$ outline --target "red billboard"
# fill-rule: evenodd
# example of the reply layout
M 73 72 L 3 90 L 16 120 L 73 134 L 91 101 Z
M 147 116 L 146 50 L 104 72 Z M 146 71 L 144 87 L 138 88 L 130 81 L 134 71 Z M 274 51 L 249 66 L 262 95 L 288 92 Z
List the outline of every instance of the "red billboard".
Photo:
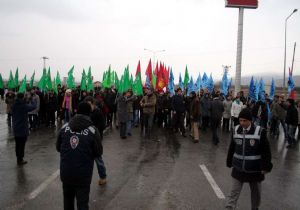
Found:
M 258 6 L 258 0 L 225 0 L 226 7 L 240 7 L 249 8 L 256 9 Z

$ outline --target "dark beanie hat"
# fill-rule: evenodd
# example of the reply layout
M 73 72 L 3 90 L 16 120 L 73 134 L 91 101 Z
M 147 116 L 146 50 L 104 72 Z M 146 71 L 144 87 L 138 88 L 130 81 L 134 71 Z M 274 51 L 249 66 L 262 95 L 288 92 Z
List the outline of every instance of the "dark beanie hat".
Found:
M 252 121 L 252 114 L 250 109 L 248 108 L 243 108 L 238 117 L 239 118 L 248 119 L 246 120 Z
M 81 102 L 80 104 L 79 102 L 78 108 L 78 112 L 76 113 L 89 116 L 91 112 L 91 108 L 90 104 L 89 104 L 86 102 Z

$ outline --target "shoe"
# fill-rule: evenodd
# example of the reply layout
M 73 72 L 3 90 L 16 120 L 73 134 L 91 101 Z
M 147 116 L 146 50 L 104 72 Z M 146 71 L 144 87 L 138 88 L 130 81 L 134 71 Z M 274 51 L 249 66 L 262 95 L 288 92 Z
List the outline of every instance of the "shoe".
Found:
M 182 133 L 182 136 L 185 137 L 186 137 L 185 133 Z
M 125 136 L 120 137 L 123 139 L 124 139 L 128 138 Z
M 101 185 L 99 186 L 104 185 L 108 182 L 107 181 L 106 178 L 102 179 L 102 178 L 98 181 L 98 185 Z
M 199 140 L 193 140 L 193 143 L 199 143 Z
M 27 164 L 27 161 L 23 160 L 22 161 L 18 161 L 17 164 L 19 165 L 23 165 Z
M 127 133 L 128 136 L 132 136 L 132 134 L 131 133 Z
M 294 148 L 294 144 L 290 144 L 285 147 L 287 148 Z

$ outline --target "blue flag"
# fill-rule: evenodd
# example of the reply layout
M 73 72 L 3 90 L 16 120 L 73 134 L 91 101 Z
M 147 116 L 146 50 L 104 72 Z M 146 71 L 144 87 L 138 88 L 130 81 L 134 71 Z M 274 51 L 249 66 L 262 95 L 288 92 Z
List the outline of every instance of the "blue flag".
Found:
M 173 96 L 175 93 L 174 77 L 172 70 L 171 68 L 170 73 L 168 85 L 168 88 L 171 96 Z
M 200 91 L 200 90 L 202 87 L 202 82 L 200 74 L 200 72 L 196 81 L 196 85 L 195 83 L 196 87 L 196 91 Z
M 146 83 L 145 84 L 146 88 L 150 89 L 151 88 L 151 84 L 149 76 L 147 74 L 146 79 Z
M 180 72 L 179 79 L 179 84 L 178 84 L 181 89 L 182 89 L 183 91 L 184 87 L 182 79 L 181 74 Z
M 292 73 L 289 73 L 288 84 L 288 94 L 290 97 L 291 92 L 295 87 L 295 83 L 293 79 Z
M 259 94 L 258 92 L 260 100 L 263 102 L 265 102 L 265 84 L 262 78 L 261 77 L 259 84 Z
M 248 96 L 251 100 L 256 101 L 256 98 L 255 93 L 256 89 L 253 76 L 252 75 L 251 80 L 249 85 L 249 89 Z
M 221 83 L 221 93 L 225 95 L 225 97 L 228 93 L 228 89 L 229 81 L 227 76 L 228 72 L 225 68 Z
M 273 100 L 275 93 L 276 87 L 275 86 L 275 82 L 273 78 L 272 79 L 270 90 L 269 97 L 272 101 Z
M 202 87 L 203 89 L 208 88 L 208 80 L 209 80 L 206 73 L 204 72 L 202 79 Z
M 212 92 L 214 88 L 214 82 L 212 76 L 212 74 L 210 74 L 210 78 L 208 80 L 208 87 L 207 87 L 210 93 L 212 93 Z

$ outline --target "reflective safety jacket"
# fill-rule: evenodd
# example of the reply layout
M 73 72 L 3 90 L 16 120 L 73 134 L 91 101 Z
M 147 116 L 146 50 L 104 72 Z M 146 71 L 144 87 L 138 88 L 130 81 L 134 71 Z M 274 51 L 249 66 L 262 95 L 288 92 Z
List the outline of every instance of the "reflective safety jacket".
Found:
M 249 132 L 244 132 L 244 130 L 239 124 L 237 127 L 236 125 L 233 135 L 233 139 L 235 143 L 235 150 L 233 156 L 232 162 L 232 166 L 236 168 L 237 170 L 247 172 L 259 172 L 261 171 L 260 164 L 261 159 L 260 142 L 262 127 L 253 125 L 252 129 L 250 128 Z

